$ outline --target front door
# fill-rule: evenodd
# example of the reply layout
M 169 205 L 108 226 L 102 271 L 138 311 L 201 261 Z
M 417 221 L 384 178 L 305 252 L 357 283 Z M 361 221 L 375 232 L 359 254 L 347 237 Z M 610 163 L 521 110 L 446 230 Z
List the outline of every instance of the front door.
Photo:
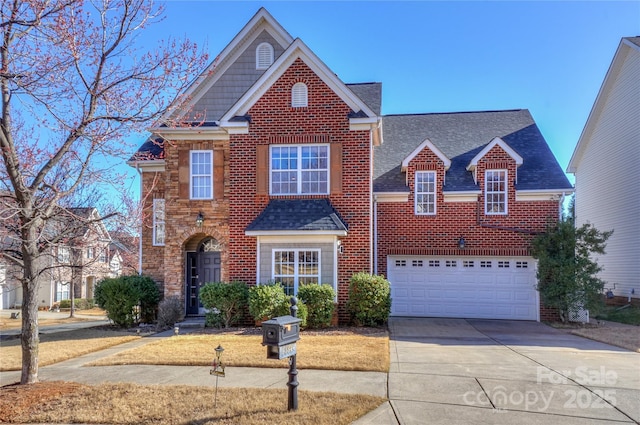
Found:
M 205 283 L 220 282 L 221 264 L 221 259 L 220 252 L 191 252 L 187 254 L 187 264 L 186 313 L 188 315 L 204 314 L 205 312 L 199 298 L 199 290 Z

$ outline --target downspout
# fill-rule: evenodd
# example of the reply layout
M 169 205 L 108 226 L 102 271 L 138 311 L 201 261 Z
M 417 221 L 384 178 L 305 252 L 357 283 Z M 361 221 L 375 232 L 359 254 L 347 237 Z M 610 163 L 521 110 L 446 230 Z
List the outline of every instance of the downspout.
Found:
M 370 203 L 369 210 L 370 217 L 374 217 L 370 221 L 370 251 L 373 255 L 369 255 L 370 267 L 369 271 L 377 275 L 377 269 L 376 234 L 376 228 L 375 224 L 376 220 L 376 212 L 375 201 L 373 193 L 373 175 L 374 153 L 374 133 L 375 129 L 370 130 L 370 163 L 369 186 Z
M 142 215 L 141 213 L 140 222 L 139 238 L 138 257 L 138 271 L 139 275 L 142 275 L 142 240 L 143 224 Z M 136 161 L 136 169 L 138 172 L 140 179 L 140 194 L 142 197 L 143 183 L 142 173 L 140 170 L 139 165 Z
M 377 198 L 374 194 L 373 199 L 373 243 L 374 273 L 372 274 L 377 275 L 378 273 L 378 256 L 377 245 L 378 247 L 377 240 Z

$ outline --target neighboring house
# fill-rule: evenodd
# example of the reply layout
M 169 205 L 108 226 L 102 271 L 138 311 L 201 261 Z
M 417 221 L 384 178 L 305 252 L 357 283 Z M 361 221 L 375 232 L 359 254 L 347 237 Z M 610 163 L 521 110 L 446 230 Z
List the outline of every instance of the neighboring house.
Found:
M 127 275 L 137 274 L 139 266 L 139 238 L 122 231 L 110 231 L 111 242 L 109 246 L 110 266 L 112 277 Z
M 292 38 L 264 8 L 260 10 L 187 91 L 181 107 L 166 116 L 128 163 L 140 170 L 147 217 L 141 233 L 141 272 L 154 278 L 166 295 L 183 298 L 187 315 L 202 313 L 197 292 L 202 284 L 213 281 L 243 281 L 250 285 L 280 281 L 291 295 L 304 283 L 328 283 L 336 289 L 341 321 L 348 318 L 346 306 L 350 276 L 359 271 L 384 274 L 392 282 L 392 315 L 413 316 L 470 317 L 539 320 L 541 316 L 535 276 L 535 263 L 528 249 L 531 238 L 559 216 L 563 196 L 574 191 L 527 110 L 413 115 L 381 115 L 381 83 L 344 84 L 301 40 Z
M 640 75 L 640 37 L 629 37 L 621 40 L 570 161 L 567 171 L 575 175 L 575 209 L 577 225 L 589 223 L 601 231 L 614 230 L 613 234 L 607 242 L 606 255 L 595 257 L 604 270 L 598 275 L 606 282 L 605 288 L 612 291 L 615 296 L 627 298 L 640 298 L 640 198 L 633 188 L 634 183 L 640 181 Z
M 102 278 L 111 276 L 110 263 L 114 260 L 109 251 L 110 238 L 97 210 L 93 208 L 70 208 L 59 212 L 54 220 L 50 220 L 43 233 L 45 237 L 54 242 L 46 260 L 46 270 L 43 274 L 38 294 L 39 308 L 50 308 L 61 300 L 70 298 L 72 291 L 75 298 L 92 298 L 96 283 Z M 22 304 L 23 292 L 19 281 L 23 270 L 7 259 L 0 259 L 0 269 L 11 270 L 5 273 L 2 298 L 2 308 L 16 308 Z M 4 244 L 3 250 L 12 248 L 15 253 L 16 239 L 12 238 L 10 243 Z

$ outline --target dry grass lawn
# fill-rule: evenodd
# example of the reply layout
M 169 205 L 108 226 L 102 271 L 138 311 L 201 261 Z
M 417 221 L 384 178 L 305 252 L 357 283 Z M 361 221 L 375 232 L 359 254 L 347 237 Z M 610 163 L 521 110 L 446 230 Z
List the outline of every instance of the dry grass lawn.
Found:
M 262 336 L 254 335 L 238 335 L 223 333 L 211 335 L 191 335 L 175 336 L 159 340 L 134 349 L 128 350 L 89 364 L 93 366 L 136 364 L 167 365 L 195 365 L 208 366 L 215 356 L 214 350 L 219 344 L 225 349 L 223 359 L 226 365 L 238 367 L 288 367 L 288 360 L 270 360 L 266 358 L 266 347 L 261 345 Z M 297 343 L 297 366 L 302 369 L 322 369 L 387 372 L 389 367 L 389 347 L 388 334 L 384 332 L 371 335 L 363 335 L 346 333 L 337 335 L 303 335 Z
M 81 329 L 71 331 L 40 335 L 39 356 L 39 366 L 45 366 L 117 345 L 140 338 L 125 331 L 117 331 L 93 329 Z M 0 341 L 0 371 L 21 370 L 21 345 L 19 337 L 8 340 Z
M 372 396 L 299 391 L 298 411 L 287 412 L 287 390 L 245 389 L 222 388 L 218 390 L 216 407 L 214 408 L 214 388 L 185 386 L 144 386 L 132 384 L 106 384 L 94 386 L 60 382 L 50 382 L 24 386 L 4 387 L 0 389 L 0 422 L 11 423 L 30 423 L 141 424 L 237 424 L 248 425 L 269 424 L 292 425 L 335 425 L 348 424 L 382 404 L 386 399 Z
M 571 331 L 571 333 L 577 335 L 597 341 L 602 342 L 637 352 L 640 352 L 640 327 L 628 325 L 630 326 L 609 326 L 593 328 L 584 328 Z

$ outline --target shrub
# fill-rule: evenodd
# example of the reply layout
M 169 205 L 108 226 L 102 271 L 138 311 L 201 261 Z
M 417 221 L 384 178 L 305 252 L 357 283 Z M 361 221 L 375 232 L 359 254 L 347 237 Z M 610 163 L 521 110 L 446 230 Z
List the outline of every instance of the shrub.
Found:
M 94 308 L 94 300 L 90 299 L 76 298 L 74 301 L 74 306 L 76 310 L 86 310 Z M 64 299 L 59 302 L 59 307 L 64 309 L 71 308 L 71 299 Z
M 158 329 L 164 329 L 172 327 L 184 317 L 184 309 L 180 298 L 175 296 L 170 296 L 165 298 L 159 303 L 158 312 L 157 325 Z
M 137 289 L 123 279 L 119 278 L 105 278 L 96 285 L 95 292 L 95 298 L 97 305 L 105 310 L 109 319 L 115 324 L 122 327 L 129 327 L 133 325 L 136 320 L 136 315 L 133 309 L 139 304 L 139 293 Z
M 116 278 L 105 278 L 96 285 L 95 296 L 95 302 L 107 312 L 107 317 L 119 326 L 128 327 L 134 324 L 141 318 L 144 322 L 149 323 L 153 321 L 155 317 L 155 313 L 159 299 L 159 292 L 157 287 L 151 278 L 147 277 L 134 275 L 135 276 L 123 276 Z
M 311 328 L 320 328 L 330 326 L 335 306 L 334 302 L 335 294 L 334 290 L 330 285 L 326 284 L 319 285 L 315 284 L 308 284 L 300 286 L 298 293 L 299 299 L 306 305 L 308 309 L 307 326 Z
M 347 303 L 347 307 L 352 319 L 356 325 L 375 326 L 386 323 L 389 316 L 391 307 L 390 286 L 389 281 L 382 277 L 361 272 L 353 275 L 350 281 L 349 292 L 349 299 Z
M 278 282 L 274 284 L 265 284 L 252 286 L 249 290 L 248 301 L 249 309 L 249 313 L 256 321 L 260 321 L 278 316 L 283 309 L 283 305 L 289 305 L 289 297 L 286 296 L 284 289 Z M 285 314 L 289 314 L 288 310 Z
M 131 285 L 136 288 L 139 294 L 140 318 L 143 323 L 150 323 L 154 322 L 158 305 L 160 298 L 160 293 L 156 284 L 150 277 L 147 276 L 132 275 L 120 277 Z
M 226 329 L 232 324 L 239 322 L 242 317 L 244 309 L 247 304 L 248 294 L 248 289 L 245 283 L 239 282 L 234 282 L 228 283 L 222 282 L 206 283 L 200 290 L 199 297 L 204 307 L 211 310 L 207 315 L 207 324 L 218 326 L 223 325 Z
M 261 321 L 280 316 L 290 315 L 290 297 L 285 294 L 284 289 L 280 283 L 270 284 L 257 285 L 249 288 L 249 295 L 248 302 L 250 315 L 257 321 Z M 302 320 L 301 325 L 304 328 L 307 324 L 308 308 L 303 302 L 299 301 L 297 305 L 298 307 L 297 317 Z

